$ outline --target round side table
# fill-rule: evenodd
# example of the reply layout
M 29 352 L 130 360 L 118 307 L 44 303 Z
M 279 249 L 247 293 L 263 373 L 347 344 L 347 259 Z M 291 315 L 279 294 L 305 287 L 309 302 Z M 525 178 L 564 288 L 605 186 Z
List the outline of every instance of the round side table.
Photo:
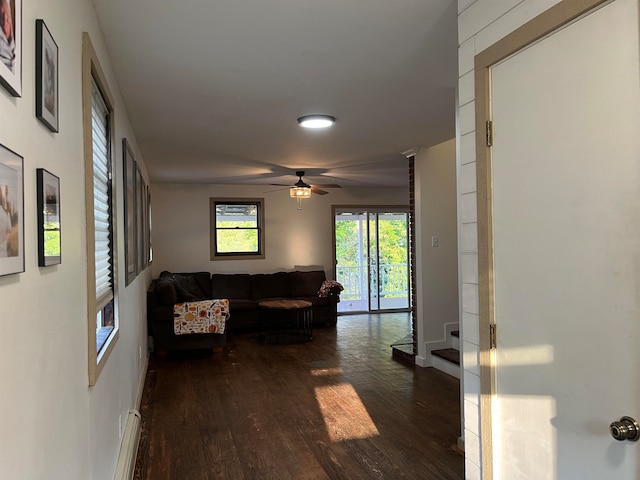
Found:
M 276 343 L 281 344 L 309 342 L 313 337 L 312 332 L 312 303 L 304 300 L 282 299 L 276 300 L 266 300 L 259 303 L 259 341 L 262 343 Z

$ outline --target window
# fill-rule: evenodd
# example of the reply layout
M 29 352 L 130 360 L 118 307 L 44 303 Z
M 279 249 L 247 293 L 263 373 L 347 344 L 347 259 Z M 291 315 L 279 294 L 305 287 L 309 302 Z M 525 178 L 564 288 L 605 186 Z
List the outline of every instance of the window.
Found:
M 211 260 L 225 259 L 264 258 L 263 199 L 228 199 L 210 198 L 211 244 Z
M 96 348 L 98 352 L 102 349 L 115 325 L 113 311 L 114 296 L 113 291 L 113 247 L 111 171 L 110 124 L 110 113 L 103 96 L 93 78 L 92 80 L 92 101 L 93 177 L 94 242 L 96 293 L 96 333 L 97 343 Z
M 114 260 L 114 213 L 112 183 L 113 102 L 88 35 L 84 33 L 83 38 L 83 125 L 85 132 L 85 161 L 86 233 L 88 266 L 87 270 L 89 333 L 89 384 L 94 385 L 118 337 L 118 322 L 115 308 L 117 300 L 114 285 L 116 274 L 116 264 Z

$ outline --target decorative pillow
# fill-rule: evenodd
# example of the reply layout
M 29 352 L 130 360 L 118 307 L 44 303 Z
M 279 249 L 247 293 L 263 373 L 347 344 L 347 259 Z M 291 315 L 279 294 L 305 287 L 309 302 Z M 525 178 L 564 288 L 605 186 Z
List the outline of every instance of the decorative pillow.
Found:
M 172 277 L 161 276 L 156 282 L 154 291 L 155 289 L 156 296 L 160 305 L 166 306 L 170 306 L 174 305 L 177 301 L 177 293 L 175 288 L 175 284 Z
M 299 297 L 304 297 L 317 296 L 318 290 L 326 279 L 325 272 L 321 270 L 319 271 L 295 272 L 291 272 L 292 295 L 294 298 Z
M 209 297 L 208 296 L 192 276 L 184 275 L 174 274 L 173 279 L 178 298 L 178 302 L 191 302 L 205 300 Z

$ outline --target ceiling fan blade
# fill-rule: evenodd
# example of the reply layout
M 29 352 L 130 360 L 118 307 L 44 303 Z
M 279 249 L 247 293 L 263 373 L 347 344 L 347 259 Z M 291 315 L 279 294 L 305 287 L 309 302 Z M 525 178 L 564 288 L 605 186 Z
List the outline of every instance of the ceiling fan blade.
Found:
M 311 186 L 311 191 L 315 194 L 321 195 L 325 195 L 329 193 L 323 190 L 319 189 L 314 186 Z
M 285 190 L 289 189 L 288 188 L 288 187 L 286 188 L 282 188 L 266 191 L 263 192 L 264 194 L 269 193 Z
M 341 185 L 335 184 L 315 184 L 314 187 L 327 188 L 342 188 Z

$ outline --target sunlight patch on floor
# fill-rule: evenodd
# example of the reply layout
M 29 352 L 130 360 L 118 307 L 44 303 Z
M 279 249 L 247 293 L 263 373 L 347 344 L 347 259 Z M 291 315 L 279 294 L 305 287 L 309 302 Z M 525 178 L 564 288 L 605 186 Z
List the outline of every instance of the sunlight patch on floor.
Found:
M 333 367 L 335 368 L 330 368 L 312 369 L 311 371 L 311 375 L 314 376 L 333 376 L 341 374 L 343 372 L 342 368 L 338 367 Z
M 336 442 L 353 439 L 363 439 L 380 435 L 360 398 L 351 384 L 339 384 L 337 385 L 316 387 L 315 394 L 331 441 Z

